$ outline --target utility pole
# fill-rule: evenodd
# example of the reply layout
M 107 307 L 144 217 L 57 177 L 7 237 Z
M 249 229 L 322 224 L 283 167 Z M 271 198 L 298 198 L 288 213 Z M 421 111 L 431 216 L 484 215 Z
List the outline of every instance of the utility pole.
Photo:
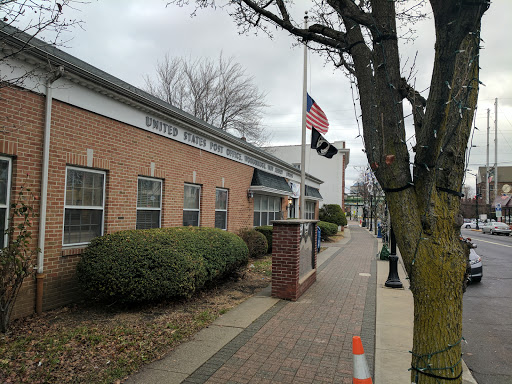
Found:
M 490 122 L 490 110 L 488 107 L 487 112 L 487 136 L 486 157 L 486 170 L 485 174 L 486 182 L 486 194 L 485 201 L 487 205 L 490 204 L 489 177 L 489 144 Z
M 498 194 L 498 161 L 497 157 L 498 149 L 498 137 L 497 133 L 498 123 L 498 113 L 497 115 L 498 107 L 498 98 L 495 98 L 495 159 L 494 180 L 494 201 L 496 201 Z

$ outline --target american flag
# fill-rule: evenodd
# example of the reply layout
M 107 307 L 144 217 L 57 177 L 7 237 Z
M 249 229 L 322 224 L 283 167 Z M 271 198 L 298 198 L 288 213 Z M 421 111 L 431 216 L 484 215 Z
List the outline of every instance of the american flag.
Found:
M 306 122 L 306 128 L 310 129 L 313 127 L 322 134 L 326 134 L 328 130 L 329 124 L 327 118 L 325 114 L 316 102 L 307 94 L 307 99 Z

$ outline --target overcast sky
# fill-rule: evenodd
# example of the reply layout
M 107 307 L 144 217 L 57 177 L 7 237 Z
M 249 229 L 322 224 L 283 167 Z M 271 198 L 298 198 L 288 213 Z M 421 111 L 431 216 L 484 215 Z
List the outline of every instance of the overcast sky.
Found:
M 83 21 L 83 29 L 75 28 L 65 35 L 65 51 L 135 86 L 144 87 L 143 75 L 153 75 L 157 61 L 167 53 L 171 56 L 196 58 L 203 57 L 217 59 L 222 50 L 224 56 L 232 57 L 244 67 L 260 90 L 266 93 L 266 103 L 270 106 L 266 109 L 263 124 L 272 134 L 272 145 L 300 144 L 303 64 L 303 49 L 292 45 L 296 41 L 285 32 L 276 30 L 273 41 L 263 34 L 239 35 L 236 25 L 224 9 L 200 10 L 195 17 L 190 17 L 193 7 L 167 6 L 164 0 L 90 0 L 88 4 L 81 4 L 76 11 L 65 10 L 65 17 L 75 17 Z M 502 166 L 512 166 L 512 48 L 507 36 L 512 14 L 512 0 L 495 0 L 484 16 L 482 29 L 483 47 L 480 64 L 481 68 L 480 80 L 487 86 L 481 87 L 476 120 L 476 130 L 468 168 L 474 172 L 478 166 L 484 166 L 486 161 L 486 142 L 487 108 L 491 109 L 490 164 L 494 163 L 494 99 L 498 97 L 498 163 Z M 358 129 L 362 127 L 356 118 L 350 83 L 340 71 L 336 71 L 320 57 L 310 53 L 308 69 L 308 91 L 325 112 L 331 125 L 325 139 L 331 141 L 344 140 L 351 152 L 347 175 L 347 188 L 355 182 L 367 163 Z M 427 20 L 417 25 L 418 39 L 402 48 L 402 63 L 418 51 L 416 85 L 419 90 L 427 89 L 430 81 L 434 44 L 432 20 Z M 296 15 L 301 19 L 311 1 L 296 0 Z M 468 176 L 466 183 L 474 188 L 474 176 Z M 413 131 L 411 126 L 408 131 L 408 139 Z M 412 137 L 409 147 L 415 144 Z

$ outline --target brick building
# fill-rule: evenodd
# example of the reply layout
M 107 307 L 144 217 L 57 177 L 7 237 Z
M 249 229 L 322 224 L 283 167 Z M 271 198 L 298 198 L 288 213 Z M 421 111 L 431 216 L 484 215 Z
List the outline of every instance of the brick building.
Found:
M 286 218 L 287 199 L 292 193 L 289 183 L 300 183 L 300 171 L 282 160 L 244 141 L 214 127 L 76 58 L 33 38 L 27 46 L 28 35 L 2 25 L 0 36 L 2 41 L 0 66 L 2 85 L 0 90 L 0 228 L 3 232 L 7 226 L 8 208 L 22 185 L 30 186 L 37 199 L 33 204 L 38 217 L 33 228 L 33 247 L 41 248 L 36 261 L 36 279 L 26 279 L 13 315 L 20 316 L 56 307 L 73 301 L 79 294 L 75 279 L 75 268 L 82 251 L 93 237 L 121 230 L 188 225 L 216 227 L 236 233 L 240 228 L 268 224 L 272 220 Z M 320 179 L 307 174 L 306 217 L 318 218 Z M 1 248 L 10 240 L 0 236 Z

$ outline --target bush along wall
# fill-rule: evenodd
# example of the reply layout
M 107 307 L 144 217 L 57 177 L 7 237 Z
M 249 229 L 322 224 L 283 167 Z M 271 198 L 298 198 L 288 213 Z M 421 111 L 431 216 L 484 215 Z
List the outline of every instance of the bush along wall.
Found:
M 268 250 L 268 244 L 265 235 L 254 229 L 243 228 L 238 232 L 238 236 L 245 242 L 248 248 L 249 252 L 249 257 L 254 258 L 258 258 L 263 256 L 267 254 Z
M 336 204 L 324 204 L 319 211 L 319 219 L 322 221 L 333 223 L 337 225 L 342 227 L 347 225 L 347 220 L 345 214 L 342 209 L 340 205 Z
M 246 244 L 236 235 L 219 229 L 192 227 L 174 227 L 157 229 L 122 231 L 95 238 L 85 250 L 77 267 L 77 276 L 82 289 L 90 296 L 105 301 L 124 303 L 133 303 L 154 301 L 178 297 L 188 297 L 207 284 L 228 274 L 246 264 L 248 259 L 248 250 Z
M 255 227 L 254 229 L 259 232 L 263 234 L 266 238 L 267 240 L 268 248 L 267 252 L 270 253 L 272 252 L 272 244 L 273 226 L 268 225 L 270 226 L 263 226 Z
M 321 232 L 321 240 L 328 240 L 329 236 L 333 236 L 337 234 L 338 230 L 338 226 L 337 224 L 321 221 L 320 220 L 317 224 L 319 228 L 320 226 Z

